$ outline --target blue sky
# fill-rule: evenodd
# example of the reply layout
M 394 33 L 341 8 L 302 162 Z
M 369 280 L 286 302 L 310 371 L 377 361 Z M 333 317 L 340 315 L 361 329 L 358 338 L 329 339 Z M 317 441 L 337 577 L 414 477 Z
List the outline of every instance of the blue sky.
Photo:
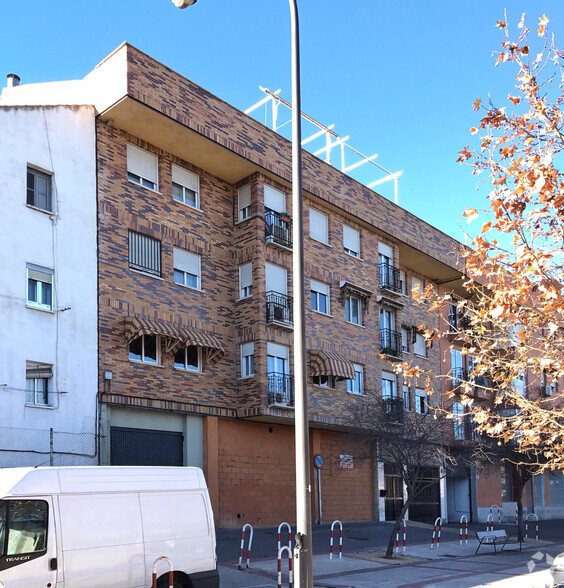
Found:
M 471 105 L 475 99 L 491 96 L 500 105 L 514 86 L 514 72 L 511 67 L 495 67 L 491 52 L 498 49 L 504 36 L 495 26 L 496 20 L 502 20 L 505 5 L 515 31 L 522 12 L 526 12 L 529 26 L 534 30 L 539 16 L 546 12 L 560 47 L 564 46 L 564 2 L 560 0 L 474 0 L 405 0 L 396 2 L 376 0 L 298 0 L 301 26 L 302 110 L 326 125 L 335 124 L 334 130 L 342 136 L 350 134 L 349 144 L 366 155 L 378 154 L 377 163 L 392 171 L 404 170 L 399 183 L 399 204 L 454 237 L 463 240 L 461 213 L 467 206 L 484 207 L 484 188 L 478 193 L 470 169 L 455 162 L 459 150 L 477 141 L 467 130 L 479 120 Z M 9 73 L 18 73 L 24 83 L 81 78 L 123 41 L 129 42 L 243 111 L 263 97 L 259 85 L 275 90 L 281 88 L 281 97 L 291 100 L 289 7 L 287 0 L 200 0 L 193 7 L 180 11 L 167 0 L 57 0 L 26 2 L 20 0 L 1 0 L 0 21 L 4 24 L 0 41 L 0 81 Z M 354 176 L 366 182 L 378 179 L 373 172 L 364 177 L 362 172 Z M 392 198 L 391 184 L 378 190 Z

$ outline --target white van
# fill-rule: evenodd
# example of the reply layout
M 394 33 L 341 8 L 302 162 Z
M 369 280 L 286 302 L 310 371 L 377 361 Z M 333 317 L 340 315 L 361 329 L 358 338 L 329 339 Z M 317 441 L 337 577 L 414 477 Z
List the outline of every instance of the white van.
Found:
M 207 487 L 202 471 L 197 468 L 149 467 L 50 467 L 46 468 L 0 468 L 0 588 L 98 588 L 110 586 L 116 588 L 151 588 L 154 561 L 161 556 L 169 557 L 174 567 L 174 588 L 218 587 L 219 583 L 214 522 Z M 168 567 L 164 560 L 158 563 L 159 586 L 168 587 Z

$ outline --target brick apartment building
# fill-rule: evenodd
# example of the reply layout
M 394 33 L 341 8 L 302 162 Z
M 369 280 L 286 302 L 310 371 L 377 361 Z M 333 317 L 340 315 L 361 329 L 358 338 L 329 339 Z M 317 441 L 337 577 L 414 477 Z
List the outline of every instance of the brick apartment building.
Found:
M 304 222 L 305 243 L 306 330 L 311 456 L 322 454 L 326 464 L 321 472 L 324 520 L 383 520 L 399 489 L 385 464 L 354 461 L 355 448 L 343 425 L 349 405 L 358 395 L 377 391 L 392 411 L 425 410 L 427 399 L 422 386 L 405 387 L 392 372 L 397 359 L 413 360 L 435 373 L 448 373 L 451 364 L 441 365 L 442 348 L 426 348 L 418 326 L 438 327 L 439 316 L 413 301 L 411 291 L 429 284 L 445 289 L 460 278 L 459 243 L 311 154 L 303 152 L 304 219 L 295 219 L 290 205 L 291 145 L 287 140 L 130 45 L 124 43 L 81 81 L 21 86 L 2 96 L 5 102 L 24 104 L 91 104 L 95 105 L 98 197 L 98 392 L 100 407 L 100 463 L 200 465 L 206 474 L 217 523 L 222 526 L 271 525 L 293 520 L 295 510 L 292 363 L 292 222 Z M 419 509 L 422 518 L 447 513 L 447 483 L 443 480 L 435 485 Z

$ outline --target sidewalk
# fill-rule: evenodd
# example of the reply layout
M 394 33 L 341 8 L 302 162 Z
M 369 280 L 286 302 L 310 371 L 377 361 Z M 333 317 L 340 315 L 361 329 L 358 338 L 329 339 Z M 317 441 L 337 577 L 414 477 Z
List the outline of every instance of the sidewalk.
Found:
M 401 552 L 392 560 L 383 559 L 384 544 L 381 540 L 383 531 L 389 533 L 389 525 L 375 523 L 359 529 L 357 525 L 349 525 L 349 531 L 357 540 L 349 539 L 349 544 L 355 544 L 355 551 L 347 550 L 347 534 L 344 533 L 343 559 L 338 559 L 338 543 L 336 557 L 329 559 L 328 550 L 317 550 L 314 532 L 314 583 L 316 587 L 372 588 L 377 587 L 419 588 L 436 586 L 440 588 L 494 586 L 498 588 L 532 587 L 545 588 L 552 585 L 552 579 L 549 569 L 553 557 L 564 551 L 564 528 L 561 522 L 554 522 L 548 535 L 555 535 L 556 528 L 562 529 L 559 540 L 536 541 L 529 539 L 520 553 L 513 545 L 495 556 L 491 547 L 482 547 L 476 556 L 477 541 L 469 536 L 468 545 L 459 545 L 457 529 L 452 526 L 444 528 L 439 548 L 430 549 L 430 541 L 409 544 L 409 532 L 412 536 L 431 536 L 432 526 L 412 523 L 408 531 L 408 543 L 405 555 Z M 252 553 L 250 568 L 238 571 L 237 561 L 221 563 L 219 567 L 222 588 L 277 587 L 277 562 L 274 556 L 254 559 Z M 283 587 L 288 585 L 288 562 L 286 554 L 282 562 Z M 369 544 L 371 536 L 377 543 L 358 550 L 358 542 L 363 539 Z M 264 529 L 262 533 L 267 535 L 277 532 Z M 260 536 L 262 544 L 265 538 Z

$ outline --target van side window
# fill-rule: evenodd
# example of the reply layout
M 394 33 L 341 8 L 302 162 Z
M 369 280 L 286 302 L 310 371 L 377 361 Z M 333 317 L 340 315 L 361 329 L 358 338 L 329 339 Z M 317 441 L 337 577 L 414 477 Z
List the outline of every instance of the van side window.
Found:
M 48 511 L 47 502 L 39 500 L 8 500 L 0 502 L 0 558 L 28 554 L 37 554 L 46 550 Z M 0 560 L 0 570 L 4 566 Z

